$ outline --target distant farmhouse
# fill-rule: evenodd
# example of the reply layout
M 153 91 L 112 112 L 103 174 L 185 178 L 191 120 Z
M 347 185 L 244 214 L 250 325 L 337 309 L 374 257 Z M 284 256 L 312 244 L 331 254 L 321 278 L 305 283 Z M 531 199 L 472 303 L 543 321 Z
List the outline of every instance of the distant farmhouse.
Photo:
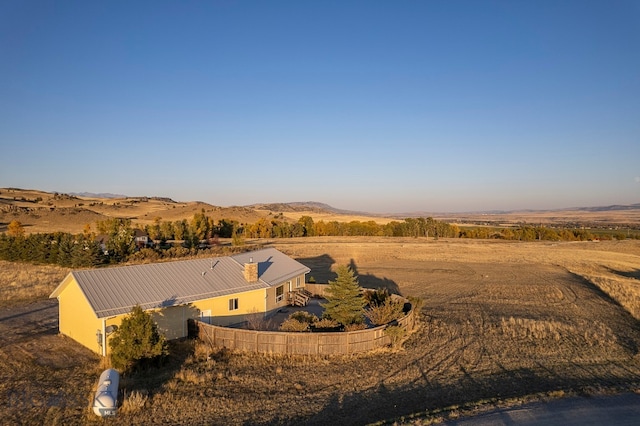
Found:
M 148 247 L 153 244 L 152 243 L 151 238 L 150 240 L 149 235 L 146 231 L 139 229 L 134 229 L 134 240 L 137 248 L 143 248 Z
M 59 331 L 99 354 L 106 356 L 108 351 L 108 336 L 131 311 L 136 304 L 153 316 L 160 330 L 168 340 L 187 336 L 187 320 L 194 318 L 212 324 L 225 326 L 243 323 L 249 315 L 261 314 L 266 317 L 286 305 L 305 286 L 305 276 L 310 269 L 276 249 L 269 248 L 231 256 L 88 270 L 71 271 L 49 297 L 59 299 Z
M 133 241 L 135 245 L 136 250 L 144 248 L 153 246 L 153 240 L 149 236 L 147 232 L 141 229 L 133 229 Z M 100 248 L 105 255 L 109 255 L 109 252 L 107 248 L 107 243 L 109 242 L 110 236 L 105 234 L 100 234 L 96 236 L 95 241 L 99 244 Z

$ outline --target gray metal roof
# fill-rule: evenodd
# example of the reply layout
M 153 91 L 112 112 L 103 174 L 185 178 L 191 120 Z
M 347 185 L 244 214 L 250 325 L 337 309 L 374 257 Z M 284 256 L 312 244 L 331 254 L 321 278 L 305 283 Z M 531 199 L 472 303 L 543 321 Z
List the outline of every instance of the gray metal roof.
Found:
M 263 288 L 279 284 L 298 275 L 309 272 L 308 268 L 275 249 L 270 248 L 228 257 L 221 257 L 98 269 L 74 271 L 70 273 L 79 285 L 98 318 L 103 318 L 130 312 L 133 306 L 140 305 L 144 310 L 184 304 L 199 300 Z M 252 283 L 247 282 L 243 274 L 244 264 L 252 258 L 258 265 L 259 281 Z M 57 297 L 63 290 L 66 279 L 49 297 Z
M 274 248 L 266 248 L 260 250 L 242 253 L 230 257 L 242 265 L 251 261 L 258 264 L 258 277 L 270 286 L 275 286 L 302 274 L 310 272 L 309 268 L 300 263 Z

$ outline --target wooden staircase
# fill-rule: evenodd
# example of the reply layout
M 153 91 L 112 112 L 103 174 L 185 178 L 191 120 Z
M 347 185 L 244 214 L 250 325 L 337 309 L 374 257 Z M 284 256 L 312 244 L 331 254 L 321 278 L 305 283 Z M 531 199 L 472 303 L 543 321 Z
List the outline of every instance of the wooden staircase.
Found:
M 311 293 L 305 289 L 300 289 L 289 294 L 289 301 L 292 306 L 307 306 L 308 302 L 311 297 Z

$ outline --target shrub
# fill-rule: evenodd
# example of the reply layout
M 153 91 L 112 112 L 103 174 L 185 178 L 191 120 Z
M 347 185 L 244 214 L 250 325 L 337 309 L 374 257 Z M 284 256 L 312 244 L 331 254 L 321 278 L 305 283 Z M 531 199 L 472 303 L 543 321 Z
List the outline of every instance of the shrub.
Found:
M 111 349 L 111 360 L 114 367 L 124 372 L 142 366 L 144 363 L 157 360 L 168 354 L 165 338 L 158 331 L 157 325 L 149 313 L 143 311 L 139 305 L 136 305 L 128 316 L 123 319 L 120 326 L 109 341 L 109 345 Z
M 411 305 L 411 310 L 414 310 L 415 313 L 419 313 L 422 309 L 424 305 L 424 299 L 420 298 L 421 297 L 408 296 L 407 298 L 409 301 Z
M 369 290 L 364 293 L 364 297 L 367 302 L 370 306 L 377 306 L 383 304 L 390 296 L 388 290 L 384 288 L 381 289 Z
M 310 325 L 318 321 L 317 316 L 307 312 L 303 311 L 299 311 L 291 314 L 280 326 L 280 330 L 285 331 L 300 332 L 309 331 Z
M 390 337 L 391 342 L 391 346 L 395 348 L 395 347 L 399 346 L 400 343 L 407 333 L 405 329 L 399 326 L 391 326 L 384 329 L 385 334 Z
M 303 332 L 309 330 L 309 323 L 296 320 L 297 319 L 288 318 L 281 324 L 280 329 L 281 331 L 294 332 Z
M 246 245 L 245 244 L 245 242 L 243 233 L 239 230 L 234 230 L 232 237 L 232 246 L 237 247 Z
M 289 319 L 294 319 L 298 321 L 303 322 L 310 324 L 314 323 L 314 322 L 318 321 L 318 317 L 313 314 L 304 311 L 293 312 L 289 317 Z
M 138 412 L 142 410 L 146 404 L 148 400 L 148 395 L 146 389 L 141 391 L 134 391 L 125 396 L 125 397 L 120 408 L 121 413 L 129 414 L 133 414 Z
M 381 304 L 371 305 L 364 315 L 370 320 L 373 325 L 383 325 L 402 318 L 404 314 L 403 310 L 404 306 L 404 303 L 394 301 L 390 298 L 388 298 Z
M 143 248 L 138 251 L 132 254 L 129 258 L 129 260 L 136 261 L 157 261 L 161 259 L 162 255 L 157 251 L 153 249 L 149 248 Z
M 339 323 L 336 321 L 329 318 L 324 318 L 317 321 L 313 324 L 314 329 L 317 331 L 334 331 L 339 327 Z
M 366 325 L 363 323 L 353 323 L 348 325 L 347 324 L 344 328 L 344 331 L 347 332 L 362 330 L 366 329 Z
M 183 368 L 175 374 L 175 379 L 180 381 L 184 383 L 189 383 L 199 385 L 204 384 L 207 378 L 206 374 L 201 374 L 196 371 L 187 368 Z

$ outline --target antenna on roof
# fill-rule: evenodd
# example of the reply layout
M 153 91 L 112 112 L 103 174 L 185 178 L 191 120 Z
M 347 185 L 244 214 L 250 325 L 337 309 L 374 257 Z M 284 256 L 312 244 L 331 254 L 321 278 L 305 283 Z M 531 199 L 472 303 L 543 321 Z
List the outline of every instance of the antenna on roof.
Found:
M 216 260 L 215 264 L 212 259 L 211 263 L 211 265 L 210 269 L 213 270 L 215 266 L 219 263 L 219 260 Z
M 206 271 L 203 271 L 202 273 L 202 277 L 204 277 L 206 275 Z

